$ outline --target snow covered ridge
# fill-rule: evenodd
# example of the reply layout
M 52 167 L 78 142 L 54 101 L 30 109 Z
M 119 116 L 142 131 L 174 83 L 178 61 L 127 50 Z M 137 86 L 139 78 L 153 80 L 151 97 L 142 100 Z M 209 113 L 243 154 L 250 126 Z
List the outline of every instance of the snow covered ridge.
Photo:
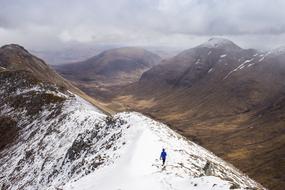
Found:
M 132 112 L 128 113 L 120 113 L 115 115 L 113 119 L 123 121 L 121 126 L 122 130 L 121 138 L 116 143 L 121 144 L 126 143 L 125 146 L 117 150 L 119 157 L 114 163 L 99 169 L 93 173 L 82 178 L 75 182 L 70 182 L 62 188 L 68 190 L 77 189 L 87 190 L 96 189 L 106 190 L 113 189 L 120 189 L 124 190 L 139 189 L 139 190 L 152 189 L 160 190 L 165 189 L 245 189 L 264 189 L 260 185 L 253 181 L 233 167 L 203 148 L 187 140 L 170 129 L 165 125 L 155 121 L 139 113 Z M 166 166 L 162 167 L 159 158 L 159 154 L 162 147 L 166 149 L 168 156 Z
M 96 143 L 96 148 L 90 150 L 91 145 L 82 141 L 82 139 L 94 142 L 100 138 L 103 143 L 104 137 L 108 135 L 108 130 L 104 128 L 110 126 L 100 122 L 104 121 L 106 116 L 81 98 L 76 96 L 71 93 L 66 91 L 62 91 L 51 85 L 44 85 L 40 83 L 25 85 L 26 77 L 21 80 L 15 80 L 14 76 L 5 80 L 1 80 L 0 92 L 1 91 L 0 117 L 15 121 L 18 132 L 17 136 L 12 143 L 8 144 L 5 148 L 0 150 L 0 189 L 45 189 L 50 186 L 55 187 L 66 182 L 72 178 L 76 179 L 82 175 L 90 169 L 93 170 L 100 165 L 104 163 L 104 156 L 96 153 L 105 149 Z M 35 105 L 31 105 L 33 101 L 42 101 Z M 48 96 L 52 101 L 47 101 L 43 98 Z M 87 156 L 91 161 L 84 161 Z M 101 146 L 108 146 L 105 143 Z M 85 168 L 82 166 L 89 166 Z
M 17 137 L 3 149 L 0 149 L 0 189 L 14 190 L 19 189 L 70 189 L 89 190 L 98 189 L 102 190 L 119 189 L 125 190 L 136 189 L 196 189 L 262 189 L 264 188 L 233 167 L 203 148 L 187 140 L 170 129 L 165 125 L 155 121 L 139 113 L 119 113 L 112 117 L 106 115 L 79 97 L 67 91 L 63 91 L 55 87 L 44 85 L 24 83 L 25 79 L 18 81 L 17 77 L 12 80 L 0 81 L 1 102 L 0 107 L 0 117 L 5 117 L 15 121 L 18 129 Z M 44 101 L 35 111 L 31 112 L 31 101 L 37 101 L 46 96 L 56 101 Z M 166 148 L 168 154 L 166 166 L 162 169 L 159 155 L 162 147 Z

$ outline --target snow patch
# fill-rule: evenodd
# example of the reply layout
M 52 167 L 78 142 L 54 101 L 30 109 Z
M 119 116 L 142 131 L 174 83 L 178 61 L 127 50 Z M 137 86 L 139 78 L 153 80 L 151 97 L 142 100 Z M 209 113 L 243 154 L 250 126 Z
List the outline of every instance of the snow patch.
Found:
M 1 66 L 0 67 L 2 70 L 6 70 L 7 69 Z
M 262 57 L 258 60 L 258 62 L 262 62 L 265 58 L 265 57 L 266 56 Z
M 252 64 L 248 64 L 247 67 L 250 67 L 256 64 L 254 63 L 250 63 Z
M 197 59 L 195 63 L 195 64 L 199 64 L 200 63 L 200 59 Z
M 238 59 L 238 62 L 240 62 L 245 59 L 242 57 Z
M 252 59 L 244 61 L 243 64 L 245 64 L 253 61 L 254 59 L 253 57 Z
M 253 58 L 249 60 L 246 60 L 241 64 L 237 67 L 228 73 L 223 79 L 224 81 L 226 79 L 233 73 L 244 68 L 245 68 L 246 64 L 251 62 L 255 59 Z M 248 65 L 251 65 L 246 67 L 249 67 L 253 65 L 255 64 L 253 63 Z

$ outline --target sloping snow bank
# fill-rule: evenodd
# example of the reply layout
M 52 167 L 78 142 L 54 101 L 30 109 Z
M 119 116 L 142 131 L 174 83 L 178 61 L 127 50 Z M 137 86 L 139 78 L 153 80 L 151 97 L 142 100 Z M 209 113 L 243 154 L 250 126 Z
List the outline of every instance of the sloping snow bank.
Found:
M 9 148 L 7 148 L 0 152 L 0 163 L 2 164 L 0 168 L 0 187 L 7 186 L 11 189 L 45 189 L 46 186 L 53 184 L 55 185 L 63 183 L 72 178 L 77 176 L 71 174 L 72 170 L 76 171 L 76 166 L 80 165 L 79 158 L 74 159 L 73 162 L 68 162 L 69 149 L 70 149 L 79 135 L 87 130 L 91 130 L 100 124 L 105 119 L 105 115 L 79 97 L 75 97 L 66 101 L 61 108 L 62 112 L 58 113 L 45 109 L 35 117 L 32 121 L 20 113 L 18 122 L 18 126 L 22 128 L 17 141 Z M 2 110 L 2 114 L 10 116 L 14 118 L 18 117 L 14 112 L 5 112 L 6 110 Z
M 113 164 L 103 167 L 92 173 L 82 178 L 75 182 L 70 182 L 63 187 L 64 190 L 73 190 L 77 189 L 84 190 L 98 189 L 103 190 L 110 190 L 114 189 L 127 190 L 141 190 L 154 189 L 158 190 L 167 189 L 209 189 L 225 189 L 236 188 L 243 189 L 259 186 L 257 184 L 232 166 L 226 163 L 205 149 L 195 144 L 188 141 L 181 136 L 177 134 L 164 125 L 138 113 L 119 113 L 114 117 L 124 121 L 124 124 L 121 126 L 123 130 L 122 136 L 116 143 L 125 144 L 122 148 L 117 150 L 117 154 L 120 155 L 120 159 L 114 160 Z M 166 164 L 163 168 L 159 157 L 162 148 L 166 149 L 168 155 Z M 211 167 L 206 170 L 203 169 L 208 161 Z M 214 176 L 206 176 L 210 174 Z

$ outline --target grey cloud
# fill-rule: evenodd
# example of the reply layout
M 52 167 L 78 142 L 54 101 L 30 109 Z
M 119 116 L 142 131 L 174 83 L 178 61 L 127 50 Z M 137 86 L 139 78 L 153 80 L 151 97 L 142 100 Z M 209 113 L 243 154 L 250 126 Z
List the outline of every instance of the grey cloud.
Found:
M 69 42 L 92 43 L 115 43 L 124 45 L 161 45 L 192 46 L 212 36 L 222 36 L 234 39 L 239 43 L 255 46 L 261 46 L 266 47 L 263 43 L 258 44 L 259 39 L 268 39 L 266 46 L 275 46 L 285 40 L 284 36 L 285 32 L 285 11 L 282 10 L 285 5 L 285 1 L 281 0 L 196 0 L 118 0 L 83 0 L 85 1 L 76 0 L 0 0 L 0 44 L 8 43 L 11 41 L 32 47 L 59 47 L 64 44 Z

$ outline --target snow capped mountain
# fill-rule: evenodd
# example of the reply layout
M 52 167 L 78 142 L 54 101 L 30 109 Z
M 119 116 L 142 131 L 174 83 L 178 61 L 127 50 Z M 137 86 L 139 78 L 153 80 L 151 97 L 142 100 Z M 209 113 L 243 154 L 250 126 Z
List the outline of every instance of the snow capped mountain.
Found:
M 164 125 L 138 113 L 119 113 L 113 116 L 106 115 L 75 94 L 49 83 L 40 82 L 26 71 L 1 71 L 0 76 L 0 92 L 1 98 L 0 103 L 1 135 L 7 135 L 11 138 L 1 138 L 0 145 L 0 186 L 2 190 L 31 189 L 124 189 L 186 189 L 190 188 L 197 189 L 262 189 L 264 188 L 233 167 L 201 147 L 187 140 Z M 164 146 L 168 154 L 166 166 L 162 167 L 159 158 L 159 153 Z

